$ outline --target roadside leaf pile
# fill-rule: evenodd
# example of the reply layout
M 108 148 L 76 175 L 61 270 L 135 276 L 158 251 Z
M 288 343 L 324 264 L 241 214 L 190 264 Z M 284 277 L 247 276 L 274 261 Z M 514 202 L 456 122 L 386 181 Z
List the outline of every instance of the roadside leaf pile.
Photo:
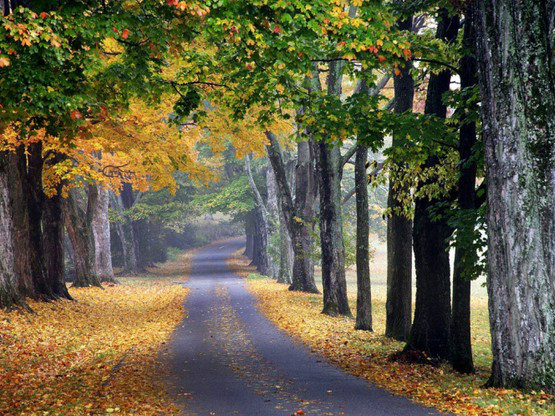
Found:
M 550 416 L 555 414 L 555 398 L 543 392 L 524 393 L 516 390 L 481 388 L 487 382 L 488 368 L 479 368 L 476 375 L 460 375 L 446 365 L 439 366 L 410 364 L 395 362 L 389 357 L 403 348 L 403 344 L 383 336 L 385 314 L 380 310 L 386 306 L 381 302 L 375 302 L 374 324 L 378 331 L 373 333 L 353 330 L 353 320 L 349 318 L 330 317 L 321 313 L 321 296 L 288 290 L 288 286 L 253 274 L 253 269 L 248 267 L 249 260 L 237 254 L 229 263 L 236 270 L 249 277 L 248 288 L 258 298 L 261 311 L 281 329 L 298 338 L 310 347 L 312 351 L 328 358 L 332 363 L 357 376 L 363 377 L 395 394 L 408 397 L 415 401 L 444 412 L 451 412 L 467 416 L 526 416 L 533 415 Z
M 174 328 L 183 318 L 184 311 L 182 306 L 187 290 L 178 285 L 171 285 L 167 280 L 148 280 L 131 285 L 107 286 L 103 288 L 73 289 L 69 291 L 76 301 L 61 301 L 53 303 L 31 303 L 34 314 L 15 312 L 0 312 L 0 415 L 100 415 L 104 414 L 145 415 L 178 414 L 177 410 L 168 398 L 160 374 L 160 367 L 157 363 L 160 351 Z

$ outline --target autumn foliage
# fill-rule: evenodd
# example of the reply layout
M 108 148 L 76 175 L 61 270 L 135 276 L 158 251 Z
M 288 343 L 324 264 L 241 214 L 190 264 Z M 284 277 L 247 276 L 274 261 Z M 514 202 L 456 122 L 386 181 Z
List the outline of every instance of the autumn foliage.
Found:
M 177 410 L 166 395 L 159 363 L 159 351 L 185 313 L 182 304 L 187 292 L 181 286 L 155 281 L 140 284 L 69 290 L 76 301 L 62 301 L 54 303 L 30 302 L 34 314 L 0 312 L 0 415 L 94 415 L 103 414 L 142 415 L 177 414 Z
M 482 388 L 488 377 L 488 367 L 480 368 L 476 375 L 463 375 L 456 373 L 446 364 L 440 365 L 416 364 L 397 362 L 391 356 L 402 348 L 402 343 L 382 335 L 385 322 L 384 299 L 374 299 L 376 332 L 354 330 L 353 319 L 330 317 L 321 313 L 321 299 L 318 295 L 289 291 L 287 286 L 268 279 L 248 279 L 248 289 L 258 298 L 260 310 L 278 327 L 302 341 L 313 351 L 326 357 L 334 364 L 355 375 L 366 379 L 398 395 L 405 396 L 422 404 L 442 411 L 469 416 L 534 415 L 552 415 L 555 410 L 553 396 L 542 392 L 524 393 L 517 390 L 503 389 L 486 389 Z M 247 276 L 249 260 L 237 253 L 229 264 Z M 490 342 L 486 339 L 478 341 L 485 344 Z

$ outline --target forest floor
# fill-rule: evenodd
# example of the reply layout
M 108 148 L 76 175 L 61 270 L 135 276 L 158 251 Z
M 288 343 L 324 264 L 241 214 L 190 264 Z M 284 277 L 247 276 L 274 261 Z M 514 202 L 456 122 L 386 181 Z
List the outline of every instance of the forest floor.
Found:
M 322 296 L 289 291 L 286 285 L 280 284 L 258 275 L 248 265 L 250 260 L 237 253 L 231 261 L 231 266 L 248 277 L 248 289 L 258 297 L 260 310 L 281 329 L 301 340 L 315 352 L 328 358 L 332 363 L 353 374 L 366 379 L 396 394 L 408 397 L 420 403 L 443 411 L 466 415 L 541 415 L 550 416 L 555 415 L 555 398 L 542 392 L 523 393 L 515 390 L 482 388 L 489 375 L 491 360 L 487 302 L 484 290 L 480 285 L 476 285 L 472 307 L 472 323 L 474 356 L 477 372 L 473 375 L 461 375 L 455 372 L 446 364 L 439 366 L 398 363 L 389 359 L 392 354 L 402 349 L 403 344 L 383 336 L 385 329 L 385 272 L 383 247 L 377 246 L 372 269 L 373 311 L 374 332 L 354 331 L 354 319 L 344 318 L 332 318 L 321 314 Z M 354 312 L 356 303 L 356 273 L 351 270 L 348 274 L 350 303 Z
M 34 313 L 0 311 L 0 414 L 33 416 L 56 415 L 102 415 L 111 414 L 152 416 L 178 414 L 178 410 L 165 392 L 165 374 L 168 370 L 160 367 L 160 355 L 164 353 L 170 335 L 184 316 L 183 302 L 189 292 L 179 282 L 183 282 L 190 270 L 192 251 L 179 255 L 165 264 L 150 270 L 148 274 L 138 277 L 118 277 L 120 285 L 106 285 L 102 288 L 69 289 L 74 300 L 48 303 L 29 302 Z

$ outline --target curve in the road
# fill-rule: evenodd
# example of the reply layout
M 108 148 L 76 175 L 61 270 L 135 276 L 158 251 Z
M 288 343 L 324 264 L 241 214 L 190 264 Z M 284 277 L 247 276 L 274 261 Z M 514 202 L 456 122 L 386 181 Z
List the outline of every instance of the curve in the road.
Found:
M 420 406 L 404 398 L 393 395 L 334 367 L 279 330 L 257 310 L 255 298 L 245 289 L 243 279 L 231 271 L 227 265 L 228 258 L 245 244 L 242 240 L 235 240 L 218 245 L 213 245 L 200 251 L 194 258 L 192 272 L 187 285 L 191 290 L 185 305 L 188 315 L 175 332 L 170 347 L 170 363 L 174 374 L 172 382 L 176 395 L 185 415 L 196 416 L 289 416 L 300 409 L 305 415 L 332 416 L 412 416 L 439 415 L 435 411 Z

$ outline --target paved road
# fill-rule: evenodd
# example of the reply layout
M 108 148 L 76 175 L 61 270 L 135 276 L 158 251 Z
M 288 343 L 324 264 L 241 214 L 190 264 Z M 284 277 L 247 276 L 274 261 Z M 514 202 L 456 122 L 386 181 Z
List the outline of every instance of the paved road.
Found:
M 439 414 L 413 403 L 406 399 L 394 396 L 334 367 L 279 330 L 256 310 L 255 300 L 244 287 L 243 280 L 227 268 L 226 261 L 230 255 L 244 245 L 244 241 L 236 240 L 204 249 L 196 255 L 193 261 L 193 272 L 187 284 L 191 291 L 185 305 L 189 315 L 175 332 L 170 348 L 170 360 L 174 375 L 175 394 L 186 415 L 197 416 L 213 415 L 220 416 L 289 416 L 300 408 L 306 415 L 331 416 L 395 416 L 399 415 L 414 416 Z

